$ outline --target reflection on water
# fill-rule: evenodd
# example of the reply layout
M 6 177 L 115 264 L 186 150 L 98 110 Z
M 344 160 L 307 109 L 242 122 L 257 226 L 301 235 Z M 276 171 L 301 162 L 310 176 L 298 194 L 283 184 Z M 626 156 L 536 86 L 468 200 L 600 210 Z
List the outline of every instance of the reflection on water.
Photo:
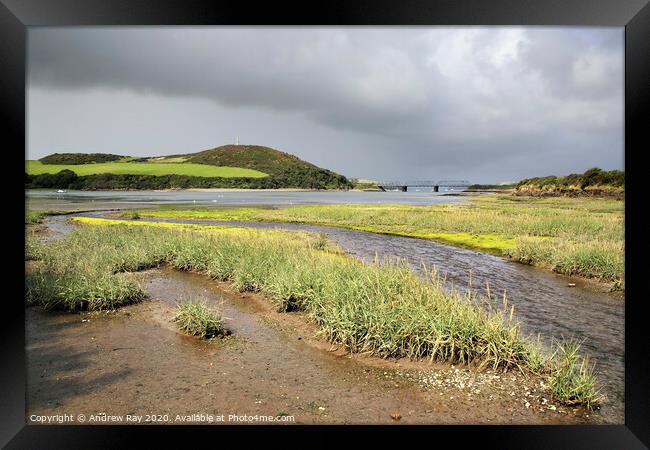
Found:
M 29 190 L 25 192 L 31 204 L 46 204 L 50 207 L 59 207 L 55 205 L 86 204 L 123 204 L 127 205 L 142 204 L 174 204 L 223 205 L 271 205 L 326 204 L 400 204 L 429 205 L 462 200 L 463 197 L 445 195 L 445 192 L 436 193 L 430 192 L 375 192 L 353 191 L 240 191 L 233 192 L 219 191 L 208 192 L 186 190 L 172 191 L 69 191 L 65 193 L 59 193 L 55 190 Z

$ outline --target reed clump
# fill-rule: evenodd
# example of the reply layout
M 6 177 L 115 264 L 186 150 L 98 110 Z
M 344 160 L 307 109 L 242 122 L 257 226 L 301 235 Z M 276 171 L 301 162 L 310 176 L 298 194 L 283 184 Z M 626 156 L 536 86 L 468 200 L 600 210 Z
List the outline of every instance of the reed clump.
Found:
M 579 353 L 580 343 L 573 341 L 556 343 L 556 349 L 549 362 L 549 378 L 554 397 L 568 405 L 584 405 L 590 408 L 604 401 L 605 397 L 596 386 L 597 382 L 592 366 L 590 366 L 588 358 L 584 357 Z
M 205 339 L 226 336 L 228 332 L 225 326 L 224 319 L 214 310 L 209 307 L 206 301 L 202 300 L 192 301 L 184 302 L 178 305 L 173 320 L 181 331 L 187 334 Z

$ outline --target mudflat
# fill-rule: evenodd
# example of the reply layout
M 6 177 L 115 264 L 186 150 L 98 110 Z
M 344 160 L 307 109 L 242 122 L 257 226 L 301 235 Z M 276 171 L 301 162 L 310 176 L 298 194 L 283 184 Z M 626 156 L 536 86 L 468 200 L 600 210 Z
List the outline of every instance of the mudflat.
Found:
M 205 414 L 217 418 L 213 423 L 258 423 L 261 416 L 273 416 L 280 423 L 542 423 L 550 424 L 600 423 L 605 420 L 596 412 L 553 404 L 540 379 L 514 371 L 503 372 L 483 371 L 424 361 L 388 360 L 360 355 L 353 356 L 317 337 L 317 327 L 307 322 L 301 313 L 277 313 L 262 296 L 251 293 L 239 293 L 223 283 L 210 280 L 200 275 L 163 268 L 126 276 L 143 277 L 149 300 L 116 311 L 72 314 L 45 312 L 35 307 L 28 308 L 26 317 L 28 377 L 27 420 L 30 416 L 68 413 L 87 417 L 105 414 L 116 417 L 105 423 L 127 423 L 126 415 L 143 417 L 140 423 L 205 423 Z M 229 339 L 205 341 L 180 334 L 172 322 L 176 300 L 201 297 L 220 310 L 233 334 Z

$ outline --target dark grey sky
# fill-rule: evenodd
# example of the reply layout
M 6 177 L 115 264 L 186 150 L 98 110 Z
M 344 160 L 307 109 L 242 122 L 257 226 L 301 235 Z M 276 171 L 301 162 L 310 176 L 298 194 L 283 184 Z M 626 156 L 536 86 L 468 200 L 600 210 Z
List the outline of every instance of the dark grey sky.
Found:
M 232 142 L 238 134 L 242 143 L 272 146 L 348 176 L 381 179 L 421 179 L 462 178 L 477 182 L 509 181 L 531 176 L 580 172 L 595 165 L 609 170 L 623 167 L 623 28 L 401 27 L 320 28 L 306 27 L 111 27 L 77 28 L 30 28 L 28 35 L 28 159 L 36 159 L 54 152 L 108 152 L 129 155 L 158 155 L 193 152 Z

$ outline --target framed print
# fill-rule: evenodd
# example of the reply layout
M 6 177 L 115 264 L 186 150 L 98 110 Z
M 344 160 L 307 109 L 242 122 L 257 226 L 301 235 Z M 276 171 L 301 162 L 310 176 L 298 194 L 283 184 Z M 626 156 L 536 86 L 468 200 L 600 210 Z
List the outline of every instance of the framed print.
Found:
M 2 1 L 2 102 L 8 163 L 8 195 L 26 217 L 8 213 L 7 235 L 22 233 L 6 265 L 12 289 L 4 334 L 2 443 L 9 448 L 113 446 L 145 433 L 247 433 L 246 425 L 275 433 L 369 430 L 382 438 L 388 429 L 493 443 L 500 448 L 648 448 L 648 352 L 643 330 L 639 202 L 649 75 L 647 2 L 335 2 L 310 12 L 267 5 L 255 9 L 234 2 Z

